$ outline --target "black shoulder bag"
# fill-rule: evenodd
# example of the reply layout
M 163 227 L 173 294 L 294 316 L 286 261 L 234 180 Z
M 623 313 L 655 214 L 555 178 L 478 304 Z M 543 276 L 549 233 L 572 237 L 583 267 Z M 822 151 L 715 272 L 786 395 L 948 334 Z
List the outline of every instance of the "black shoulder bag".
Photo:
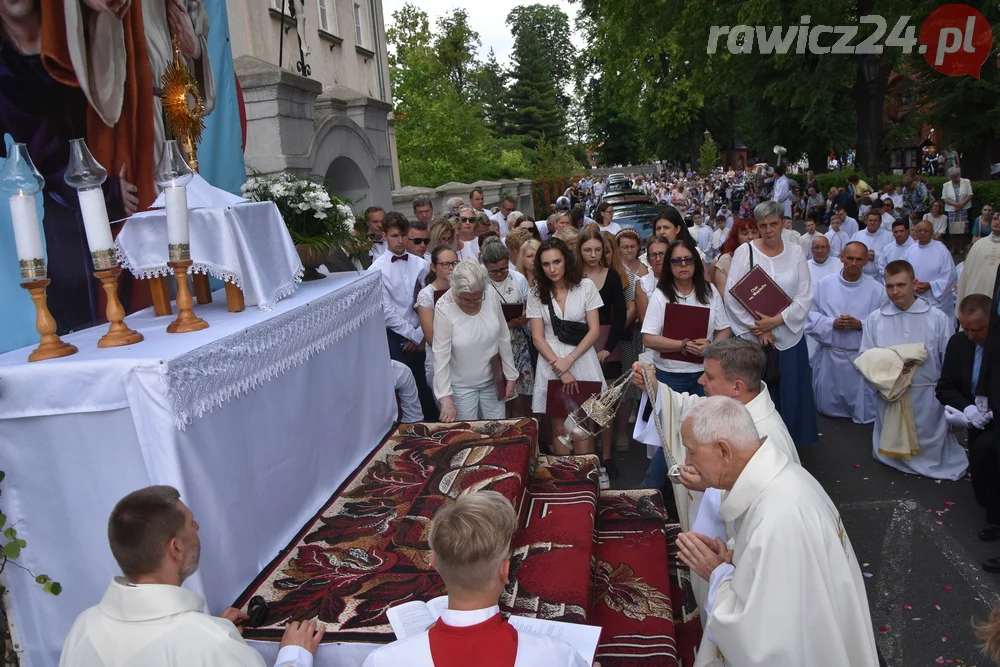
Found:
M 575 346 L 580 344 L 589 331 L 589 324 L 565 320 L 558 318 L 555 313 L 552 301 L 554 297 L 550 292 L 549 309 L 552 327 L 554 333 L 559 341 L 565 344 Z

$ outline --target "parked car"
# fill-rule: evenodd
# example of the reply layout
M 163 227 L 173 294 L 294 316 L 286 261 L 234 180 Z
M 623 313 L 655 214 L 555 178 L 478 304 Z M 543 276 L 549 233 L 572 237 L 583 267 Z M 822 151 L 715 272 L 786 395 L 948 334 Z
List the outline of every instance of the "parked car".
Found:
M 662 205 L 648 202 L 635 202 L 613 205 L 613 221 L 623 228 L 634 229 L 644 242 L 654 232 L 654 220 L 662 209 Z
M 648 195 L 641 190 L 631 188 L 631 185 L 625 186 L 627 182 L 618 184 L 610 184 L 602 197 L 602 201 L 607 201 L 610 203 L 615 204 L 627 201 L 638 202 L 647 202 L 651 201 Z

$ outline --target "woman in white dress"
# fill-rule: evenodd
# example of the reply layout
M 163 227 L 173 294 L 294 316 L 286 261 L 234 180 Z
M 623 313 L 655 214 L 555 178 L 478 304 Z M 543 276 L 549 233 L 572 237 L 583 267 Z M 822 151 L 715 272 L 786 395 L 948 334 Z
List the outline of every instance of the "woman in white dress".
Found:
M 505 400 L 513 397 L 517 371 L 514 365 L 509 332 L 498 297 L 486 287 L 489 279 L 485 268 L 475 260 L 463 260 L 456 266 L 449 279 L 451 299 L 440 299 L 435 307 L 434 328 L 435 372 L 433 389 L 441 408 L 441 422 L 505 419 Z M 498 354 L 505 382 L 500 396 L 491 361 Z
M 948 231 L 948 217 L 944 211 L 944 204 L 939 200 L 932 203 L 930 212 L 925 214 L 922 219 L 930 221 L 933 226 L 933 236 L 934 240 L 942 240 L 945 235 Z
M 426 352 L 425 371 L 428 387 L 433 387 L 434 366 L 433 343 L 433 333 L 434 311 L 436 303 L 449 290 L 449 278 L 458 262 L 457 254 L 449 245 L 440 245 L 433 248 L 430 256 L 431 264 L 430 269 L 425 279 L 425 286 L 418 292 L 415 305 L 424 339 L 431 343 L 426 345 Z
M 599 335 L 599 309 L 603 303 L 593 282 L 583 277 L 581 269 L 574 255 L 562 240 L 551 238 L 540 244 L 535 263 L 536 285 L 528 299 L 527 313 L 531 326 L 533 342 L 539 353 L 536 369 L 532 406 L 534 413 L 545 414 L 549 382 L 558 379 L 569 392 L 577 391 L 577 381 L 589 381 L 600 382 L 602 390 L 606 387 L 601 366 L 593 346 Z M 566 431 L 561 419 L 550 419 L 552 436 L 550 441 L 553 451 L 559 454 L 572 453 L 556 439 Z M 573 441 L 573 454 L 594 453 L 593 438 Z M 562 341 L 556 334 L 553 325 L 553 314 L 562 333 Z

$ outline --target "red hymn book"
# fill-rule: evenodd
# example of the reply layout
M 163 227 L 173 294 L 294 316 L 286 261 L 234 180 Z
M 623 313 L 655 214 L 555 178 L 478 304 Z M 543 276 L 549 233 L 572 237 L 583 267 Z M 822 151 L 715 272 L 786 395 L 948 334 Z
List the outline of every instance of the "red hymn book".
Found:
M 747 310 L 756 317 L 757 312 L 771 318 L 781 312 L 791 304 L 791 299 L 772 279 L 760 266 L 755 266 L 738 282 L 730 290 L 730 294 Z

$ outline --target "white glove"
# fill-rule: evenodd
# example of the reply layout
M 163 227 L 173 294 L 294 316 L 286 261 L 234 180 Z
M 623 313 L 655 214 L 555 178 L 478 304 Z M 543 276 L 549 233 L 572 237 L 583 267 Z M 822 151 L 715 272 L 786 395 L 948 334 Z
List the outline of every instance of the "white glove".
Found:
M 945 415 L 947 424 L 952 427 L 957 428 L 967 428 L 968 420 L 963 412 L 956 409 L 949 405 L 945 405 Z
M 967 419 L 970 426 L 977 429 L 982 430 L 990 420 L 992 416 L 990 412 L 984 413 L 980 412 L 979 408 L 974 405 L 970 405 L 964 410 L 963 414 Z
M 975 406 L 981 413 L 985 413 L 989 411 L 988 398 L 985 396 L 975 396 Z

